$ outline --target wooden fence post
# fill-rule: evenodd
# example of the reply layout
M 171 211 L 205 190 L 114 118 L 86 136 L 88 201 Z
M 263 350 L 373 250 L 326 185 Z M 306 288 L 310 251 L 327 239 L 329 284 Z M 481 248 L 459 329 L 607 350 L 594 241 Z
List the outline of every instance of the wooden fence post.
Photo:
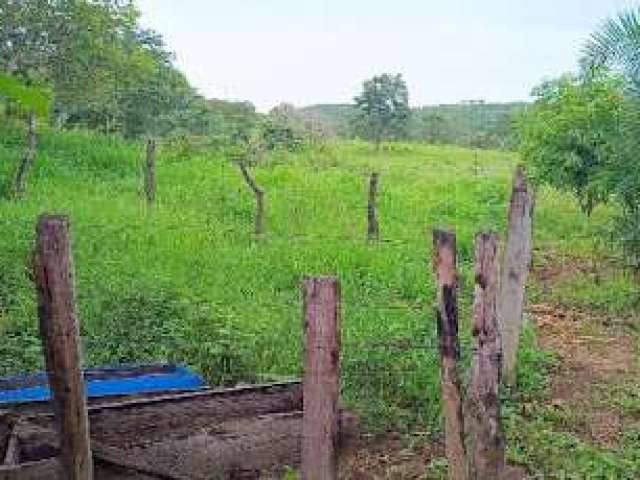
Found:
M 148 138 L 146 146 L 146 154 L 143 171 L 144 171 L 144 186 L 145 194 L 148 205 L 152 206 L 155 202 L 156 192 L 156 176 L 155 172 L 156 168 L 156 143 L 154 139 Z
M 340 315 L 340 289 L 338 280 L 332 277 L 306 278 L 303 285 L 305 346 L 305 367 L 303 391 L 303 405 L 302 472 L 304 480 L 337 480 L 338 404 L 339 395 Z
M 60 460 L 64 473 L 63 478 L 71 480 L 89 480 L 93 478 L 93 469 L 90 445 L 88 416 L 82 372 L 75 305 L 72 258 L 69 236 L 69 224 L 66 217 L 58 216 L 41 216 L 38 221 L 36 232 L 37 238 L 34 262 L 34 275 L 38 299 L 38 311 L 40 330 L 49 382 L 52 393 L 60 441 Z
M 471 377 L 466 405 L 467 413 L 465 426 L 468 426 L 469 440 L 470 479 L 475 480 L 495 480 L 501 478 L 505 465 L 504 438 L 501 425 L 499 392 L 501 372 L 501 341 L 498 322 L 497 299 L 499 273 L 498 250 L 498 241 L 496 235 L 483 233 L 478 235 L 475 242 L 475 296 L 473 308 L 472 336 L 473 340 L 473 355 L 471 369 Z
M 518 166 L 515 172 L 508 216 L 508 230 L 501 274 L 500 292 L 498 304 L 501 332 L 503 344 L 503 372 L 506 383 L 513 385 L 516 381 L 516 368 L 519 339 L 522 330 L 525 287 L 531 260 L 532 238 L 532 220 L 533 198 L 527 186 L 523 168 Z
M 462 398 L 458 368 L 460 349 L 458 333 L 458 281 L 456 261 L 456 238 L 454 233 L 434 229 L 433 236 L 433 264 L 436 277 L 437 299 L 436 315 L 441 365 L 441 381 L 442 403 L 445 422 L 445 448 L 449 466 L 449 472 L 448 479 L 453 480 L 466 480 L 468 476 L 468 466 L 465 452 L 464 439 L 464 428 L 462 406 Z
M 367 211 L 368 229 L 367 231 L 369 240 L 377 240 L 379 236 L 379 225 L 377 217 L 377 199 L 379 180 L 379 173 L 373 172 L 370 176 L 369 182 L 368 199 Z

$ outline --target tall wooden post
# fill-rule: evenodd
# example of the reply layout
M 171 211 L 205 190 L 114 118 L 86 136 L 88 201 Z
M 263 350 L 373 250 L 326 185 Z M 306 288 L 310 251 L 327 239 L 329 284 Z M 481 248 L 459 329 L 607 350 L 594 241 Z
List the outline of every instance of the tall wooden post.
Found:
M 379 173 L 373 172 L 370 176 L 369 182 L 368 199 L 367 212 L 368 228 L 367 232 L 369 240 L 377 240 L 379 236 L 379 225 L 377 217 L 377 199 L 379 180 Z
M 40 330 L 49 382 L 52 393 L 60 439 L 60 460 L 66 480 L 90 480 L 94 477 L 90 445 L 88 417 L 83 378 L 81 368 L 81 357 L 78 338 L 78 326 L 76 318 L 72 258 L 69 236 L 69 223 L 67 218 L 62 216 L 41 216 L 38 222 L 36 232 L 37 238 L 34 262 L 34 272 L 38 301 L 38 311 Z
M 156 144 L 155 140 L 150 138 L 147 142 L 146 147 L 146 154 L 144 166 L 144 186 L 145 194 L 148 205 L 152 206 L 155 202 L 156 192 L 156 176 L 155 172 L 156 160 Z
M 303 391 L 304 401 L 302 451 L 302 471 L 304 480 L 337 480 L 338 411 L 339 388 L 340 320 L 340 290 L 338 280 L 331 277 L 307 278 L 303 284 L 305 347 L 305 367 Z
M 445 447 L 449 468 L 448 479 L 453 480 L 466 480 L 468 476 L 468 466 L 465 452 L 462 396 L 458 368 L 458 364 L 460 357 L 460 347 L 458 333 L 458 281 L 456 261 L 456 238 L 454 233 L 434 229 L 433 236 L 433 264 L 436 278 L 437 298 L 436 318 L 441 362 L 441 383 L 442 403 L 445 425 Z
M 508 230 L 501 274 L 500 292 L 498 305 L 502 339 L 503 343 L 503 372 L 506 383 L 513 385 L 516 381 L 516 368 L 519 340 L 523 323 L 523 312 L 526 283 L 531 261 L 532 239 L 532 223 L 533 197 L 527 186 L 523 168 L 519 165 L 515 172 L 508 216 Z
M 503 472 L 505 463 L 504 438 L 501 425 L 499 390 L 501 375 L 501 341 L 498 322 L 497 299 L 499 273 L 498 252 L 498 243 L 496 235 L 483 233 L 477 236 L 475 243 L 475 296 L 473 308 L 472 336 L 473 340 L 473 353 L 470 384 L 468 389 L 466 426 L 468 426 L 469 439 L 470 479 L 475 480 L 493 480 L 500 479 Z

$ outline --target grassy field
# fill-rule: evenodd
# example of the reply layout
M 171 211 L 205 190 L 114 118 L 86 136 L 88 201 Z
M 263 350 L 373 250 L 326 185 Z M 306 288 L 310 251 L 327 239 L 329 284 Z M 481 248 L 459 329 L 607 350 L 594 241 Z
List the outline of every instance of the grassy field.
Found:
M 25 200 L 0 200 L 0 375 L 42 369 L 33 287 L 27 275 L 35 221 L 40 212 L 68 213 L 72 222 L 79 317 L 84 338 L 86 363 L 92 365 L 153 361 L 185 362 L 203 373 L 212 384 L 227 384 L 297 376 L 301 371 L 301 309 L 299 283 L 306 274 L 335 274 L 341 279 L 343 295 L 343 395 L 345 402 L 360 412 L 368 428 L 439 432 L 438 360 L 435 347 L 434 299 L 429 229 L 441 226 L 457 230 L 462 276 L 461 309 L 464 352 L 468 358 L 469 312 L 471 306 L 473 235 L 480 230 L 504 231 L 511 174 L 517 159 L 513 153 L 393 144 L 377 154 L 366 144 L 344 143 L 298 154 L 275 154 L 254 171 L 258 182 L 266 191 L 266 235 L 257 242 L 253 235 L 253 198 L 235 167 L 216 155 L 197 154 L 185 159 L 161 148 L 158 170 L 157 206 L 148 209 L 141 197 L 141 146 L 82 132 L 62 134 L 44 132 Z M 603 207 L 587 220 L 568 196 L 543 188 L 538 192 L 535 226 L 537 268 L 576 259 L 611 265 L 617 253 L 593 238 L 608 225 L 609 212 Z M 612 268 L 597 276 L 567 276 L 550 295 L 532 281 L 531 301 L 547 300 L 608 315 L 624 315 L 636 307 L 637 289 L 631 279 Z M 543 390 L 555 357 L 537 348 L 534 330 L 526 330 L 520 361 L 519 397 L 510 399 L 506 423 L 511 430 L 526 431 L 516 424 L 519 402 Z M 381 172 L 380 209 L 381 241 L 366 242 L 366 181 L 371 169 Z M 9 179 L 22 153 L 22 133 L 6 126 L 0 133 L 0 176 Z M 531 435 L 513 447 L 509 454 L 520 463 L 534 462 L 536 439 Z M 602 462 L 628 462 L 627 456 Z

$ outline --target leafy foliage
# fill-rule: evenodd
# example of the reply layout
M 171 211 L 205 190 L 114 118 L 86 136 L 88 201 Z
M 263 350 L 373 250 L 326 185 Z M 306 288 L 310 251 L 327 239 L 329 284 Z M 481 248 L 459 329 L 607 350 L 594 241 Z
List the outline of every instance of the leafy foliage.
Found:
M 16 104 L 18 108 L 21 112 L 32 112 L 41 117 L 47 117 L 49 113 L 51 99 L 50 98 L 50 93 L 45 89 L 34 86 L 26 86 L 21 81 L 14 77 L 0 72 L 0 99 L 9 104 Z
M 526 112 L 520 121 L 521 150 L 524 160 L 532 165 L 537 178 L 558 188 L 572 191 L 577 197 L 583 210 L 589 215 L 598 203 L 605 201 L 610 193 L 603 175 L 614 156 L 614 144 L 619 133 L 618 124 L 624 99 L 619 89 L 619 81 L 605 77 L 584 82 L 569 75 L 559 79 L 545 82 L 534 90 L 535 102 Z
M 396 75 L 383 74 L 364 81 L 361 94 L 354 98 L 355 105 L 358 113 L 355 118 L 355 128 L 366 138 L 375 143 L 378 148 L 382 140 L 403 138 L 411 113 L 409 106 L 409 98 L 407 85 L 400 74 Z
M 586 71 L 611 68 L 617 69 L 623 73 L 637 93 L 640 93 L 640 9 L 636 8 L 621 12 L 617 17 L 613 17 L 605 21 L 601 28 L 593 34 L 585 46 L 583 56 L 581 60 L 582 67 Z
M 584 78 L 566 77 L 544 83 L 533 92 L 537 99 L 520 120 L 521 151 L 524 159 L 532 166 L 533 172 L 539 181 L 575 193 L 583 211 L 589 215 L 598 204 L 613 199 L 618 207 L 612 237 L 622 246 L 630 267 L 640 271 L 640 234 L 637 227 L 640 208 L 640 158 L 637 154 L 640 148 L 640 101 L 624 87 L 625 82 L 619 77 L 602 73 Z
M 401 139 L 433 144 L 466 146 L 476 148 L 515 149 L 517 140 L 516 135 L 517 131 L 514 127 L 514 117 L 527 106 L 523 102 L 506 103 L 493 103 L 476 101 L 450 104 L 427 106 L 412 108 L 412 114 Z M 340 138 L 353 138 L 357 136 L 359 127 L 357 119 L 359 113 L 355 105 L 341 104 L 320 104 L 297 109 L 300 114 L 315 121 L 327 131 L 329 136 L 336 136 Z
M 162 134 L 184 122 L 183 113 L 201 102 L 185 78 L 171 63 L 172 58 L 159 35 L 138 26 L 139 14 L 132 2 L 122 2 L 118 0 L 65 2 L 54 2 L 46 0 L 20 1 L 9 0 L 0 4 L 0 69 L 27 84 L 47 84 L 53 91 L 55 121 L 59 124 L 71 126 L 81 125 L 107 132 L 118 132 L 130 137 L 147 133 Z

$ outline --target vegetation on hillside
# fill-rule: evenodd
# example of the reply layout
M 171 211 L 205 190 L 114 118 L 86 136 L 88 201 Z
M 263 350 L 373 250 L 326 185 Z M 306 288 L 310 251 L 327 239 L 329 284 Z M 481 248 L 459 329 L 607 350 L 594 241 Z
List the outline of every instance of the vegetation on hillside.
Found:
M 492 103 L 481 101 L 469 101 L 457 104 L 445 105 L 423 106 L 412 109 L 409 122 L 402 136 L 404 140 L 440 145 L 446 144 L 477 148 L 510 149 L 515 148 L 517 141 L 515 126 L 516 115 L 528 105 L 522 102 L 506 103 Z M 354 127 L 354 119 L 357 113 L 355 105 L 347 104 L 322 104 L 299 108 L 301 115 L 320 122 L 338 137 L 350 139 L 358 136 L 358 132 Z

